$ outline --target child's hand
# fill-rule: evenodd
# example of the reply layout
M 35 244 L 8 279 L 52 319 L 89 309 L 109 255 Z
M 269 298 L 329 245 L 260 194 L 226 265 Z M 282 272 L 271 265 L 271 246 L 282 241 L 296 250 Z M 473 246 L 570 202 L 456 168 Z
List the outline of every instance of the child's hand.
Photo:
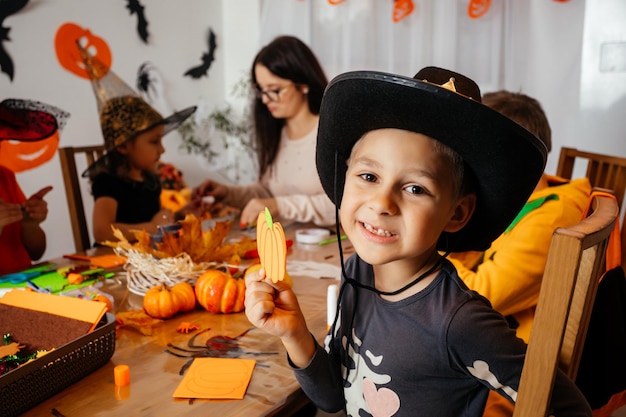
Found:
M 218 202 L 225 198 L 228 191 L 228 187 L 220 183 L 210 180 L 206 180 L 201 184 L 193 189 L 192 194 L 192 200 L 201 200 L 205 196 L 213 196 L 215 200 L 214 202 Z
M 245 313 L 252 324 L 270 334 L 280 337 L 289 337 L 307 327 L 295 295 L 289 285 L 282 280 L 275 283 L 265 276 L 265 270 L 262 268 L 246 275 Z
M 280 215 L 275 198 L 267 198 L 263 199 L 257 198 L 252 198 L 246 205 L 242 211 L 240 217 L 240 225 L 242 228 L 250 226 L 256 224 L 259 212 L 263 211 L 267 207 L 270 212 L 277 217 Z
M 34 224 L 39 224 L 44 221 L 47 217 L 48 212 L 47 203 L 43 198 L 47 194 L 54 188 L 51 185 L 43 188 L 31 196 L 28 200 L 24 202 L 22 206 L 24 214 L 23 222 Z
M 154 226 L 155 231 L 158 226 L 171 224 L 175 222 L 174 214 L 171 210 L 167 209 L 162 209 L 156 213 L 153 217 L 151 222 Z

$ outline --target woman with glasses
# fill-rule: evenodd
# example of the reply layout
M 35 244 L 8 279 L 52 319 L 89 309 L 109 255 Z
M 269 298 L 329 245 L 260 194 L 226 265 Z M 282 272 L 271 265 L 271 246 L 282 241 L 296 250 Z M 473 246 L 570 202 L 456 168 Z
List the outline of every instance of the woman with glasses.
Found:
M 252 105 L 255 137 L 259 169 L 259 179 L 255 184 L 231 186 L 208 180 L 195 189 L 195 196 L 212 196 L 225 204 L 241 208 L 241 223 L 243 227 L 254 224 L 260 210 L 267 206 L 272 214 L 284 221 L 311 222 L 324 226 L 334 223 L 334 207 L 322 188 L 315 166 L 315 149 L 320 106 L 327 79 L 317 59 L 309 47 L 300 40 L 291 36 L 280 36 L 261 49 L 256 56 L 251 67 L 251 80 L 256 92 Z

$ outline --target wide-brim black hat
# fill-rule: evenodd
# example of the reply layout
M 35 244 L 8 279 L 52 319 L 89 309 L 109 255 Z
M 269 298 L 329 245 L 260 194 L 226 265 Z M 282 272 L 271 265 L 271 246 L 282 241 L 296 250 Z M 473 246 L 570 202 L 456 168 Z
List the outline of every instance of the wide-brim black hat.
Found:
M 330 82 L 324 94 L 321 107 L 316 152 L 317 169 L 323 188 L 332 201 L 340 207 L 347 168 L 346 164 L 354 144 L 368 131 L 386 128 L 396 128 L 423 134 L 443 143 L 458 153 L 476 180 L 477 201 L 475 211 L 465 227 L 454 233 L 443 232 L 438 244 L 438 250 L 451 251 L 485 250 L 506 228 L 518 213 L 536 186 L 545 166 L 547 152 L 544 144 L 526 129 L 480 102 L 480 90 L 474 82 L 461 74 L 435 67 L 426 67 L 413 78 L 372 71 L 358 71 L 341 74 Z

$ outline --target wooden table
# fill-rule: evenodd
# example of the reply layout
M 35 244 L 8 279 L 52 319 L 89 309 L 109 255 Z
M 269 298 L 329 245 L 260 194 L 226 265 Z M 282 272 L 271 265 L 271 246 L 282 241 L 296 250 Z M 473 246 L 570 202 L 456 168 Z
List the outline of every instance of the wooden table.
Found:
M 291 415 L 309 402 L 300 389 L 286 360 L 286 355 L 280 340 L 253 327 L 243 313 L 223 315 L 212 314 L 199 308 L 189 313 L 180 314 L 157 325 L 150 336 L 145 336 L 135 329 L 122 327 L 118 329 L 116 349 L 111 361 L 85 378 L 27 412 L 24 416 L 114 416 L 118 417 L 137 416 L 276 416 Z M 172 394 L 181 381 L 180 369 L 191 359 L 177 357 L 166 352 L 169 343 L 185 349 L 196 332 L 180 335 L 175 328 L 183 321 L 197 323 L 205 331 L 196 337 L 196 344 L 204 345 L 209 338 L 216 336 L 238 337 L 247 330 L 252 329 L 237 340 L 243 350 L 250 353 L 243 356 L 258 360 L 251 381 L 243 400 L 196 400 L 192 402 L 173 399 Z M 326 332 L 326 297 L 328 285 L 338 283 L 339 274 L 330 278 L 314 278 L 307 276 L 293 276 L 294 288 L 310 328 L 317 340 L 322 341 Z M 299 261 L 312 261 L 328 268 L 328 263 L 339 265 L 337 244 L 321 246 L 295 242 L 288 255 L 288 264 Z M 125 278 L 121 275 L 109 280 L 102 290 L 115 296 L 118 311 L 142 309 L 142 297 L 126 291 Z M 131 383 L 126 399 L 118 400 L 113 380 L 115 365 L 126 364 L 130 367 Z M 287 238 L 293 238 L 297 224 L 286 230 Z

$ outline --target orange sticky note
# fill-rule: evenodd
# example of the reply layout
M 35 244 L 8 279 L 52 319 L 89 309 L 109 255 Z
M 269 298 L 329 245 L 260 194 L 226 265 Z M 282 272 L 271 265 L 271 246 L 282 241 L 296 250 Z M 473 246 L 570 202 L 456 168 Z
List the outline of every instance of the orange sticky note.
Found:
M 174 398 L 213 399 L 243 399 L 251 378 L 256 362 L 255 360 L 249 359 L 227 358 L 195 358 L 173 395 Z

